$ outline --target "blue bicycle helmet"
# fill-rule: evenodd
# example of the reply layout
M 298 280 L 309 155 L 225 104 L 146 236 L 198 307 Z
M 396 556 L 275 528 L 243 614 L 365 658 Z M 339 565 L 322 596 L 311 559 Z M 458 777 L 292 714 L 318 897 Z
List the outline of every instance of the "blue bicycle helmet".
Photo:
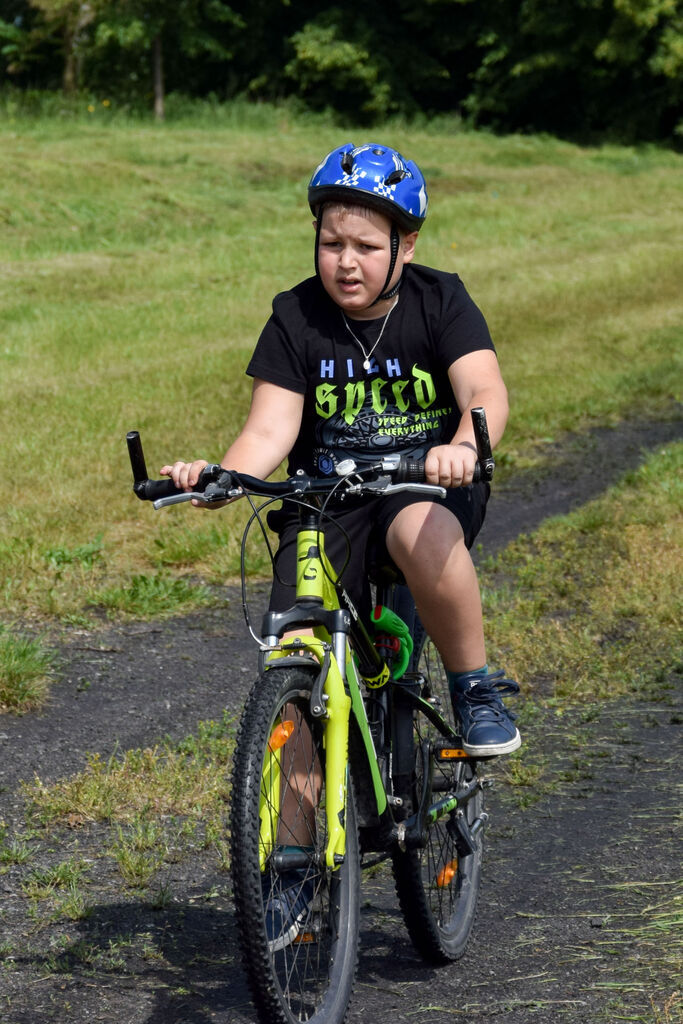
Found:
M 317 219 L 315 250 L 315 266 L 318 274 L 318 252 L 322 207 L 329 202 L 353 202 L 371 207 L 389 218 L 391 222 L 391 257 L 388 275 L 382 290 L 372 304 L 391 298 L 399 291 L 400 281 L 391 289 L 387 290 L 394 271 L 400 242 L 397 226 L 408 232 L 419 231 L 426 217 L 428 202 L 425 180 L 417 165 L 412 161 L 407 161 L 393 148 L 371 142 L 355 148 L 350 142 L 329 153 L 315 170 L 308 185 L 309 206 Z
M 324 203 L 336 201 L 356 201 L 360 204 L 369 206 L 384 214 L 406 231 L 418 231 L 426 218 L 428 202 L 425 180 L 415 162 L 405 160 L 397 150 L 371 142 L 355 148 L 350 142 L 328 154 L 313 174 L 308 187 L 309 203 L 314 214 Z

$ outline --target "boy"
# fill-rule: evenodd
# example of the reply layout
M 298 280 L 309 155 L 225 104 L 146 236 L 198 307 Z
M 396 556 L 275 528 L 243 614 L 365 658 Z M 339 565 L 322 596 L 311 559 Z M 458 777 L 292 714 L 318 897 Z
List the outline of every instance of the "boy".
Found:
M 518 692 L 517 684 L 488 674 L 478 582 L 469 550 L 483 521 L 489 486 L 472 482 L 476 451 L 469 410 L 480 405 L 485 409 L 492 446 L 501 438 L 508 415 L 507 394 L 486 323 L 457 276 L 412 264 L 418 232 L 426 216 L 428 201 L 424 180 L 417 165 L 385 145 L 345 145 L 329 153 L 311 177 L 307 196 L 314 216 L 316 276 L 277 296 L 247 370 L 254 380 L 251 406 L 245 425 L 222 459 L 223 467 L 266 479 L 288 455 L 290 472 L 300 468 L 316 476 L 334 473 L 336 463 L 349 456 L 358 464 L 374 462 L 380 453 L 398 452 L 426 460 L 426 481 L 452 489 L 443 501 L 408 493 L 350 505 L 336 517 L 352 539 L 359 562 L 346 568 L 344 584 L 354 600 L 367 599 L 363 554 L 370 540 L 380 540 L 406 579 L 425 627 L 438 649 L 446 668 L 456 716 L 460 719 L 465 752 L 480 757 L 510 753 L 522 742 L 500 694 Z M 281 537 L 270 608 L 279 610 L 291 606 L 294 590 L 281 581 L 294 578 L 295 513 L 286 507 L 268 518 Z M 191 490 L 205 464 L 204 460 L 163 466 L 178 487 Z M 326 531 L 327 553 L 337 568 L 346 555 L 339 529 Z

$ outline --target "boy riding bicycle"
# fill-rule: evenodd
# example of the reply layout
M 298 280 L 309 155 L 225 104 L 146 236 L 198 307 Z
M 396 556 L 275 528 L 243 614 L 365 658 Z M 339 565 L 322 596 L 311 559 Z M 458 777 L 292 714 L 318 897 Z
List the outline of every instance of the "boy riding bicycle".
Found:
M 501 439 L 508 416 L 507 394 L 486 322 L 457 276 L 413 264 L 418 231 L 425 220 L 428 202 L 424 179 L 417 165 L 386 145 L 345 145 L 328 154 L 311 177 L 307 196 L 314 216 L 316 275 L 274 298 L 272 314 L 263 330 L 246 372 L 254 378 L 251 406 L 244 427 L 222 459 L 223 467 L 266 479 L 289 455 L 289 468 L 320 476 L 334 474 L 337 463 L 350 457 L 360 466 L 392 452 L 425 459 L 426 481 L 452 489 L 444 500 L 403 493 L 372 502 L 350 499 L 334 517 L 350 539 L 357 562 L 346 567 L 343 581 L 354 602 L 370 599 L 364 555 L 370 544 L 382 543 L 408 583 L 421 619 L 446 666 L 455 713 L 461 724 L 464 750 L 475 758 L 509 753 L 521 745 L 520 735 L 500 696 L 518 691 L 517 684 L 488 673 L 479 587 L 469 550 L 484 520 L 489 485 L 471 482 L 477 457 L 469 410 L 483 406 L 493 447 Z M 280 536 L 270 608 L 279 611 L 292 605 L 297 511 L 286 506 L 268 519 Z M 182 489 L 193 490 L 206 460 L 165 465 L 160 472 Z M 337 571 L 345 563 L 347 542 L 341 529 L 326 529 L 326 551 Z

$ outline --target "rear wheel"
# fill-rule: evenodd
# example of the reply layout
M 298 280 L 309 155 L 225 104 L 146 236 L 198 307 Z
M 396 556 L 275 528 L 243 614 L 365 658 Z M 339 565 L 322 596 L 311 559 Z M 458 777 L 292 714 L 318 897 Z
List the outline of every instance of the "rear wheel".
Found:
M 280 1024 L 307 1021 L 317 1024 L 342 1024 L 354 985 L 358 943 L 360 871 L 358 841 L 352 787 L 348 786 L 346 821 L 346 854 L 343 864 L 334 870 L 326 868 L 325 757 L 322 722 L 310 713 L 311 688 L 318 672 L 312 667 L 280 667 L 267 670 L 255 685 L 247 701 L 238 736 L 234 762 L 231 821 L 231 852 L 236 915 L 245 970 L 261 1022 Z M 305 896 L 303 904 L 296 904 L 292 927 L 275 936 L 273 905 L 283 907 L 294 889 Z
M 483 843 L 483 792 L 475 786 L 473 795 L 454 810 L 430 826 L 424 848 L 399 850 L 393 855 L 393 868 L 397 892 L 407 928 L 417 951 L 430 963 L 442 964 L 458 959 L 464 954 L 475 918 L 482 863 Z M 455 728 L 445 668 L 438 653 L 418 622 L 414 624 L 415 650 L 413 662 L 416 671 L 424 680 L 422 695 L 432 703 L 446 720 Z M 444 760 L 432 757 L 432 803 L 449 793 L 465 790 L 476 782 L 476 762 L 462 757 Z M 414 803 L 421 790 L 423 775 L 421 752 L 424 741 L 437 743 L 441 735 L 422 714 L 415 714 L 413 728 L 415 760 L 414 783 Z M 463 833 L 470 833 L 471 843 L 469 849 L 463 840 Z M 459 826 L 459 815 L 464 823 L 464 827 Z

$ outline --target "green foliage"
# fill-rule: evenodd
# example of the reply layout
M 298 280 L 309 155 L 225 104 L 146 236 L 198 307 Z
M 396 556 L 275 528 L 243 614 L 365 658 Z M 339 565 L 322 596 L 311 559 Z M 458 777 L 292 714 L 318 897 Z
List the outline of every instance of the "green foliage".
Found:
M 373 31 L 363 19 L 350 19 L 346 10 L 335 7 L 321 13 L 292 36 L 295 57 L 285 66 L 285 74 L 295 85 L 296 91 L 313 109 L 335 108 L 345 115 L 353 115 L 357 121 L 374 121 L 398 110 L 398 97 L 392 93 L 390 69 L 387 62 L 376 55 Z
M 221 29 L 228 23 L 233 30 L 244 26 L 242 19 L 220 0 L 187 0 L 171 5 L 160 0 L 97 0 L 98 14 L 90 42 L 89 75 L 104 88 L 105 82 L 101 73 L 106 69 L 111 75 L 111 64 L 119 61 L 119 71 L 128 66 L 129 74 L 142 69 L 141 58 L 146 61 L 156 39 L 162 39 L 164 49 L 175 62 L 179 57 L 229 61 L 233 54 Z
M 473 77 L 474 85 L 464 104 L 476 122 L 508 129 L 560 131 L 585 137 L 591 133 L 606 133 L 617 139 L 654 139 L 670 136 L 676 128 L 683 96 L 683 14 L 676 0 L 569 0 L 525 0 L 521 2 L 489 3 L 479 42 L 482 58 Z
M 65 91 L 81 89 L 138 109 L 149 109 L 154 67 L 155 88 L 201 96 L 279 99 L 290 95 L 311 109 L 328 109 L 355 123 L 376 123 L 391 113 L 432 115 L 443 111 L 467 116 L 473 122 L 502 130 L 545 131 L 585 138 L 603 133 L 620 140 L 673 139 L 679 130 L 683 92 L 683 15 L 679 0 L 437 0 L 421 5 L 402 0 L 377 0 L 371 11 L 357 0 L 322 7 L 308 0 L 293 4 L 284 0 L 182 0 L 172 5 L 156 0 L 9 0 L 0 25 L 0 63 L 21 87 L 54 86 L 56 66 Z
M 38 900 L 45 899 L 53 895 L 56 890 L 73 890 L 77 886 L 85 871 L 85 866 L 80 860 L 72 858 L 47 868 L 34 868 L 24 881 L 22 887 L 28 897 Z

